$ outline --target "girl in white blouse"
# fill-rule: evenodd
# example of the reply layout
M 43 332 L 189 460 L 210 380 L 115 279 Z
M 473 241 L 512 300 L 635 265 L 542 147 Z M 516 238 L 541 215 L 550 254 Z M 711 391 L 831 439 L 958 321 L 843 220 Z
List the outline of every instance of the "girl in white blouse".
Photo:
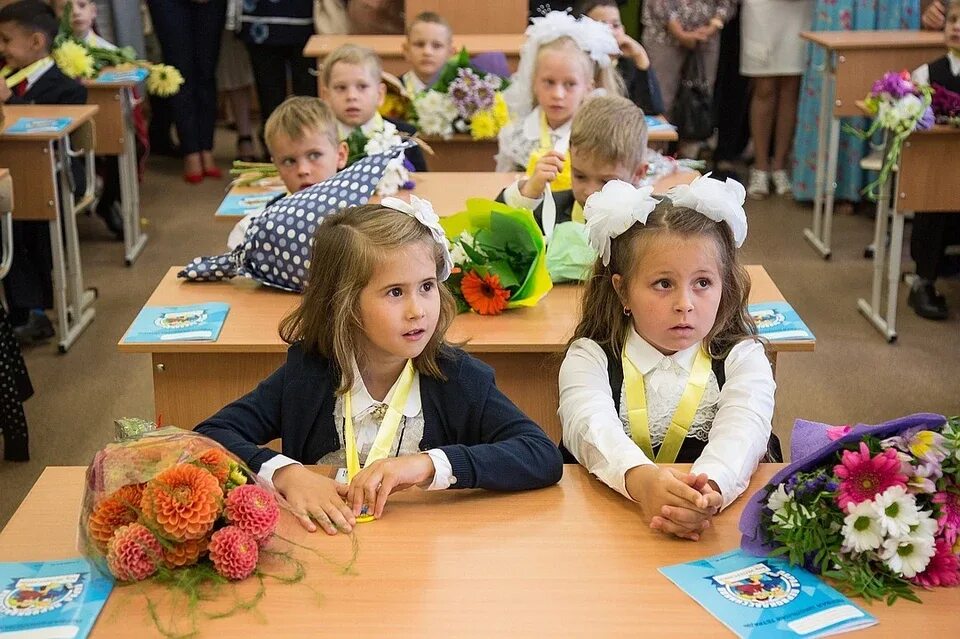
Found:
M 750 280 L 736 255 L 747 233 L 743 186 L 729 179 L 724 183 L 706 176 L 672 190 L 661 203 L 651 197 L 651 187 L 639 188 L 616 180 L 586 200 L 584 211 L 591 243 L 600 255 L 583 299 L 581 318 L 560 370 L 560 413 L 564 445 L 591 473 L 630 499 L 636 501 L 654 529 L 696 541 L 713 516 L 742 493 L 769 445 L 776 384 L 747 308 Z M 694 462 L 691 474 L 659 465 L 674 462 Z

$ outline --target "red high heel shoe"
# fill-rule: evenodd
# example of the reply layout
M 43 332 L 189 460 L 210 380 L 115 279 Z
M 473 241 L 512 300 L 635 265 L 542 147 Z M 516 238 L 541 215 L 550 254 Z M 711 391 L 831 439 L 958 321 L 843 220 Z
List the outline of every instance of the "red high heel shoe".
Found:
M 201 182 L 204 178 L 204 173 L 184 173 L 183 177 L 186 182 L 190 184 L 197 184 Z
M 204 168 L 203 172 L 203 176 L 217 179 L 222 178 L 222 173 L 220 169 L 214 165 L 215 166 Z

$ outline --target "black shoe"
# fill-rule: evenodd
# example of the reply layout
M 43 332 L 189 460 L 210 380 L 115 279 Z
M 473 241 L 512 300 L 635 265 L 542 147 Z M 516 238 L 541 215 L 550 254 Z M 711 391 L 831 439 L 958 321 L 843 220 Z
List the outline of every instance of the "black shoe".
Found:
M 37 312 L 31 312 L 27 323 L 13 328 L 13 332 L 21 344 L 29 344 L 44 341 L 53 337 L 55 332 L 52 324 L 45 314 Z
M 119 202 L 114 202 L 107 206 L 98 206 L 96 211 L 98 216 L 102 218 L 107 227 L 118 240 L 123 240 L 124 235 L 123 222 Z
M 943 320 L 948 318 L 948 311 L 945 298 L 937 292 L 933 282 L 926 280 L 919 280 L 913 286 L 909 294 L 908 301 L 909 306 L 914 309 L 915 313 L 920 317 L 933 320 Z

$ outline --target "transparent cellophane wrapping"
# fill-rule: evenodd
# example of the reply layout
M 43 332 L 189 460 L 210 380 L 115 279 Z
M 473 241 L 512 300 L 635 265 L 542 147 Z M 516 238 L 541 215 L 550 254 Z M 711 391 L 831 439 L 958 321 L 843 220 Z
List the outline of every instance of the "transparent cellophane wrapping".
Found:
M 108 444 L 95 455 L 87 471 L 78 534 L 78 549 L 96 563 L 108 575 L 107 559 L 111 529 L 115 531 L 127 523 L 139 523 L 147 527 L 160 541 L 166 558 L 168 551 L 175 557 L 169 567 L 194 564 L 201 560 L 204 550 L 190 562 L 188 545 L 204 544 L 211 534 L 224 524 L 224 497 L 236 486 L 257 482 L 257 477 L 235 456 L 218 443 L 203 435 L 174 427 L 157 428 L 150 422 L 135 419 L 117 420 L 117 441 Z M 201 478 L 203 486 L 212 491 L 217 514 L 208 531 L 198 539 L 183 539 L 169 533 L 157 521 L 156 510 L 149 516 L 140 500 L 147 485 L 159 475 L 179 465 L 195 466 L 214 475 L 220 487 L 220 493 L 204 474 L 187 468 L 193 476 Z M 283 502 L 271 487 L 259 481 L 260 487 L 271 492 L 279 503 Z M 177 498 L 171 490 L 168 497 Z

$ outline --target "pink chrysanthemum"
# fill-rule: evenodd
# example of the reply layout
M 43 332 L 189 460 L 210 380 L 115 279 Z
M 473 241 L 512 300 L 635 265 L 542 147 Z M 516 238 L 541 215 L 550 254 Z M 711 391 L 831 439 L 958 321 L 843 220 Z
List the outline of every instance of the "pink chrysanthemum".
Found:
M 235 526 L 227 526 L 215 532 L 211 537 L 208 549 L 210 558 L 219 574 L 231 580 L 242 580 L 252 574 L 257 565 L 259 554 L 259 548 L 257 542 L 247 533 Z
M 274 532 L 279 516 L 279 507 L 275 498 L 270 492 L 258 486 L 251 484 L 246 484 L 235 488 L 228 493 L 225 504 L 225 514 L 228 521 L 249 534 L 260 544 L 264 543 Z
M 950 542 L 943 538 L 936 540 L 935 547 L 936 551 L 925 570 L 914 578 L 914 583 L 928 588 L 937 587 L 948 587 L 960 585 L 960 558 L 953 551 Z
M 107 561 L 109 569 L 116 578 L 122 581 L 140 581 L 154 574 L 162 558 L 162 547 L 154 535 L 142 524 L 133 523 L 122 527 L 116 530 L 108 545 Z
M 943 535 L 951 545 L 957 542 L 960 531 L 960 493 L 949 491 L 943 491 L 935 494 L 932 501 L 939 505 L 939 509 L 940 515 L 937 521 L 939 527 L 938 532 Z
M 838 492 L 837 501 L 841 509 L 846 509 L 847 504 L 855 504 L 872 499 L 892 486 L 906 486 L 907 477 L 901 472 L 901 464 L 895 450 L 891 449 L 872 457 L 866 444 L 861 441 L 859 452 L 847 450 L 843 452 L 841 464 L 834 466 L 834 472 L 841 481 Z

